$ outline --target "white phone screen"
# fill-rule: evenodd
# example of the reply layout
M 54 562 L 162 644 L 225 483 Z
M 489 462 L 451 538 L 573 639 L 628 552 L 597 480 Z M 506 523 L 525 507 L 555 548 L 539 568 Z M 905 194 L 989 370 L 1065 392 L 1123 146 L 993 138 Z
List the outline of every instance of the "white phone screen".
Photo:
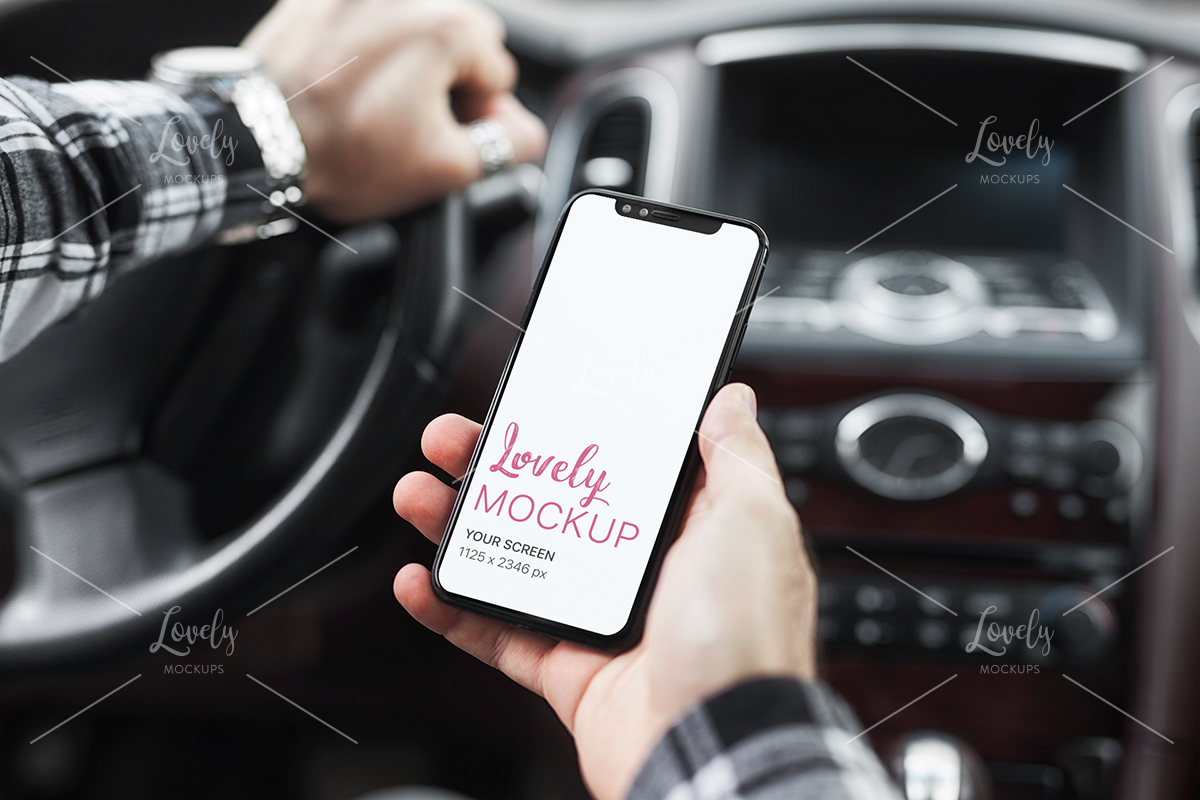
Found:
M 603 635 L 617 634 L 627 623 L 716 370 L 757 261 L 760 239 L 753 229 L 730 221 L 708 234 L 617 214 L 615 198 L 586 194 L 571 206 L 475 467 L 462 483 L 460 511 L 447 535 L 437 577 L 444 591 Z

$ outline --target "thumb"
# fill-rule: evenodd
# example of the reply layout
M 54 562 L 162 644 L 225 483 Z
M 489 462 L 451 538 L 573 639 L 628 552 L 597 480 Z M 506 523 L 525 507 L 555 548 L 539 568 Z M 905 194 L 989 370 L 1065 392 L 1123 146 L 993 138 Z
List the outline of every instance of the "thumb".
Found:
M 783 483 L 768 440 L 756 420 L 757 405 L 754 391 L 746 384 L 736 383 L 725 386 L 715 395 L 706 412 L 699 430 L 699 446 L 706 473 L 705 489 L 719 496 L 732 491 L 744 491 L 757 483 L 767 492 L 780 489 Z

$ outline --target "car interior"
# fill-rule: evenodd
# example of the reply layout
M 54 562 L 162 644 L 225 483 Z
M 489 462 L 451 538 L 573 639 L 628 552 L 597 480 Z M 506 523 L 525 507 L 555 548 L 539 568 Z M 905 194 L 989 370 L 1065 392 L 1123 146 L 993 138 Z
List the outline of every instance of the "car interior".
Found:
M 522 70 L 517 94 L 551 131 L 544 161 L 503 171 L 416 213 L 333 231 L 355 254 L 308 228 L 243 245 L 216 245 L 131 272 L 0 368 L 0 794 L 12 798 L 355 798 L 395 787 L 435 787 L 477 800 L 587 798 L 570 738 L 546 704 L 414 622 L 392 597 L 391 577 L 408 561 L 432 562 L 434 548 L 391 510 L 391 487 L 409 469 L 434 470 L 418 449 L 422 428 L 440 413 L 485 416 L 561 211 L 575 192 L 597 187 L 752 219 L 766 230 L 772 250 L 733 378 L 750 384 L 819 574 L 820 675 L 848 701 L 907 798 L 1200 798 L 1200 98 L 1200 4 L 1103 0 L 492 0 Z M 71 78 L 141 79 L 153 54 L 178 46 L 236 44 L 271 4 L 225 0 L 3 0 L 0 4 L 0 74 Z M 214 631 L 181 658 L 160 647 L 168 619 Z M 1018 632 L 1001 643 L 981 634 L 991 622 Z

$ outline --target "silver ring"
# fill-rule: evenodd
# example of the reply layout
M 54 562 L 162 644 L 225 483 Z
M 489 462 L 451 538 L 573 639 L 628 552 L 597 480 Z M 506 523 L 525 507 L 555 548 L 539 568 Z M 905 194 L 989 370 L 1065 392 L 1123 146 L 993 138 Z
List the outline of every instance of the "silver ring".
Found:
M 467 135 L 478 150 L 486 173 L 490 174 L 507 167 L 512 163 L 515 153 L 514 145 L 503 127 L 493 119 L 483 119 L 467 125 Z

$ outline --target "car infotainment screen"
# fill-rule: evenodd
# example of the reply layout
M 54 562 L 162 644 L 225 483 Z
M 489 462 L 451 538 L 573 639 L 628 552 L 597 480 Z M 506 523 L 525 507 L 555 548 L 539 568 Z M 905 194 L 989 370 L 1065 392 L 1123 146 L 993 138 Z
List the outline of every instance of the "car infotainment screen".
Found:
M 852 53 L 817 53 L 722 65 L 719 119 L 707 200 L 720 211 L 759 219 L 776 247 L 763 287 L 773 293 L 756 304 L 745 353 L 752 355 L 760 341 L 784 348 L 819 342 L 821 347 L 968 346 L 971 353 L 1030 355 L 1029 338 L 1038 340 L 1037 353 L 1072 352 L 1117 341 L 1122 332 L 1121 303 L 1134 296 L 1126 257 L 1126 232 L 1102 212 L 1125 215 L 1122 107 L 1118 99 L 1096 104 L 1120 85 L 1116 71 L 1008 56 L 908 50 L 883 50 Z

